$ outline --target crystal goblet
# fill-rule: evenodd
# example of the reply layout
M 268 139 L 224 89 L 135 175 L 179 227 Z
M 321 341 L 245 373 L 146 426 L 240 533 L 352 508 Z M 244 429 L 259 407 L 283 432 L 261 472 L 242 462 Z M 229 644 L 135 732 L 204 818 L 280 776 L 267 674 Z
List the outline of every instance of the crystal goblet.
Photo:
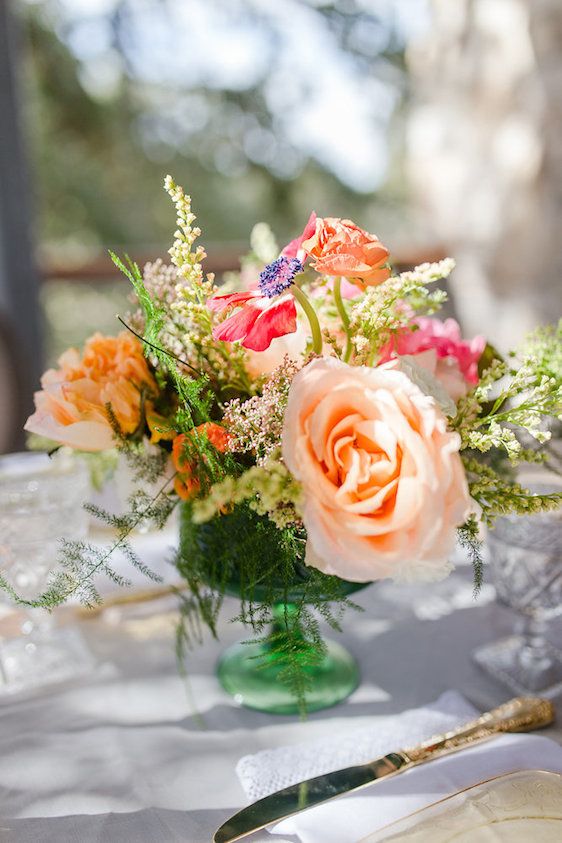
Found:
M 82 539 L 87 535 L 88 517 L 83 507 L 89 487 L 87 470 L 82 462 L 63 451 L 51 457 L 41 453 L 18 453 L 0 457 L 0 570 L 3 577 L 23 600 L 33 600 L 41 593 L 55 567 L 61 539 Z M 91 668 L 94 660 L 79 633 L 70 627 L 56 628 L 51 614 L 42 609 L 16 607 L 6 593 L 0 592 L 0 600 L 3 604 L 0 647 L 0 697 L 71 678 Z
M 562 653 L 549 637 L 549 622 L 562 614 L 562 508 L 553 511 L 523 516 L 508 515 L 498 518 L 494 529 L 490 531 L 488 539 L 491 571 L 498 602 L 516 611 L 521 618 L 513 635 L 479 648 L 474 654 L 475 661 L 484 669 L 517 693 L 538 693 L 551 697 L 562 691 Z M 554 475 L 532 477 L 523 483 L 535 493 L 561 492 L 562 482 Z

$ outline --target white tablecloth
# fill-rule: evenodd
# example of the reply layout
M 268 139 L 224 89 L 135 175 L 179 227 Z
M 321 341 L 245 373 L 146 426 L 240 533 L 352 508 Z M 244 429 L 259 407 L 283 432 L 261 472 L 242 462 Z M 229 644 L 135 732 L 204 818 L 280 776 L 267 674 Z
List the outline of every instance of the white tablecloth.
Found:
M 457 688 L 479 709 L 489 708 L 514 695 L 478 670 L 469 657 L 475 647 L 510 632 L 514 617 L 492 601 L 491 587 L 485 587 L 479 601 L 473 601 L 470 568 L 461 568 L 442 584 L 418 586 L 374 585 L 354 597 L 366 611 L 347 615 L 343 641 L 359 660 L 363 683 L 345 704 L 311 715 L 304 724 L 295 717 L 272 716 L 239 708 L 217 683 L 213 668 L 222 649 L 244 633 L 225 619 L 236 603 L 226 605 L 220 643 L 209 638 L 189 656 L 187 682 L 177 674 L 174 650 L 174 618 L 169 605 L 153 605 L 148 616 L 129 610 L 117 624 L 114 610 L 79 625 L 100 664 L 92 675 L 76 684 L 0 705 L 0 840 L 9 843 L 176 843 L 206 843 L 223 820 L 246 802 L 234 770 L 239 757 L 259 749 L 285 745 L 332 733 L 348 717 L 359 723 L 429 702 L 448 689 Z M 151 560 L 164 560 L 167 540 L 164 536 L 140 540 Z M 254 843 L 283 841 L 264 832 L 251 837 Z M 544 733 L 562 742 L 562 732 L 557 726 Z

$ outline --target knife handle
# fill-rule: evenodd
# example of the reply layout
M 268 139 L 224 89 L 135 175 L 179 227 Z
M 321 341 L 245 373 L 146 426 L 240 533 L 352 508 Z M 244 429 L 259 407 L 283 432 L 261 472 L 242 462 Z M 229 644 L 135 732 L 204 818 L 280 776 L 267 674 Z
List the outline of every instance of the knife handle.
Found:
M 500 733 L 532 731 L 550 725 L 554 719 L 554 709 L 552 703 L 545 699 L 530 697 L 518 697 L 507 702 L 493 710 L 485 713 L 475 720 L 457 729 L 440 736 L 432 738 L 413 748 L 405 750 L 401 753 L 412 766 L 459 750 L 472 744 L 486 740 Z

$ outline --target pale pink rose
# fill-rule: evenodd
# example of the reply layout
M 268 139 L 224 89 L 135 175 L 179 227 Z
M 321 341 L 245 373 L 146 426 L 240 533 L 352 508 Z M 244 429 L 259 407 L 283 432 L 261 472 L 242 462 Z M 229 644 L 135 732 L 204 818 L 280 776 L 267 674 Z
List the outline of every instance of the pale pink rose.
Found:
M 281 365 L 286 357 L 297 363 L 302 361 L 302 356 L 306 348 L 308 333 L 304 326 L 297 321 L 297 328 L 295 332 L 273 339 L 266 350 L 259 352 L 246 349 L 246 369 L 252 378 L 257 378 L 263 375 L 270 374 Z
M 455 543 L 455 528 L 465 522 L 472 507 L 466 479 L 459 453 L 460 437 L 447 429 L 447 421 L 431 397 L 426 396 L 403 372 L 391 367 L 352 367 L 334 358 L 315 359 L 295 375 L 290 390 L 283 432 L 283 458 L 290 471 L 302 483 L 304 494 L 303 518 L 311 548 L 307 559 L 324 572 L 362 583 L 389 577 L 400 579 L 437 579 L 449 572 L 448 557 Z
M 379 362 L 383 363 L 398 356 L 408 355 L 414 357 L 417 363 L 426 369 L 440 381 L 454 401 L 466 395 L 470 388 L 478 383 L 478 362 L 487 342 L 483 336 L 477 336 L 469 341 L 463 340 L 458 323 L 453 319 L 441 320 L 429 317 L 418 317 L 412 321 L 412 329 L 408 328 L 401 331 L 380 351 Z

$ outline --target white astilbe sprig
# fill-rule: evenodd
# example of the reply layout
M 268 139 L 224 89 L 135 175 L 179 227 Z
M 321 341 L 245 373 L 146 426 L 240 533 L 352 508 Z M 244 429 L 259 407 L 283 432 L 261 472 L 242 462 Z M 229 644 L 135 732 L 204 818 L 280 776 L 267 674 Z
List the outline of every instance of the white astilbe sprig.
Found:
M 431 291 L 426 286 L 448 277 L 455 267 L 454 259 L 447 258 L 438 262 L 421 264 L 414 269 L 392 277 L 378 286 L 368 288 L 364 295 L 358 299 L 351 309 L 349 328 L 354 348 L 354 363 L 371 365 L 376 362 L 378 352 L 392 337 L 398 330 L 411 324 L 412 314 L 431 314 L 440 308 L 447 297 L 446 293 L 439 289 Z
M 210 374 L 217 382 L 221 389 L 230 389 L 251 395 L 253 389 L 245 364 L 245 352 L 241 346 L 233 344 L 228 351 L 223 343 L 214 341 L 212 334 L 214 324 L 213 315 L 207 305 L 208 299 L 218 291 L 212 274 L 203 275 L 201 263 L 207 255 L 203 247 L 194 245 L 201 232 L 199 228 L 192 225 L 196 218 L 191 209 L 191 199 L 168 175 L 165 180 L 165 188 L 175 205 L 177 215 L 175 239 L 169 253 L 182 279 L 176 287 L 177 298 L 171 305 L 171 309 L 189 328 L 186 332 L 186 339 L 193 351 L 199 367 Z
M 529 453 L 522 445 L 519 437 L 523 431 L 541 445 L 551 438 L 547 419 L 560 418 L 562 410 L 562 386 L 557 378 L 541 371 L 541 362 L 533 353 L 523 359 L 519 368 L 510 370 L 505 363 L 497 361 L 484 373 L 478 386 L 467 396 L 459 401 L 455 425 L 461 436 L 462 446 L 485 453 L 495 448 L 503 449 L 512 462 L 528 461 Z
M 178 269 L 181 275 L 192 284 L 200 285 L 204 283 L 202 263 L 206 256 L 205 249 L 200 244 L 194 248 L 195 241 L 201 236 L 201 229 L 191 226 L 196 217 L 191 208 L 191 197 L 185 194 L 184 190 L 174 182 L 171 176 L 167 174 L 164 184 L 165 189 L 174 203 L 176 211 L 176 221 L 177 229 L 174 234 L 175 240 L 169 251 L 172 262 Z M 212 282 L 212 276 L 207 277 Z
M 203 275 L 202 262 L 206 256 L 204 248 L 194 243 L 200 235 L 200 229 L 193 225 L 196 218 L 191 209 L 191 199 L 168 175 L 165 180 L 165 188 L 175 204 L 177 226 L 174 243 L 169 251 L 173 265 L 168 265 L 159 260 L 144 266 L 143 283 L 159 312 L 162 319 L 157 341 L 162 348 L 188 367 L 207 376 L 220 396 L 224 391 L 251 394 L 253 389 L 245 364 L 245 351 L 239 346 L 232 346 L 229 350 L 213 339 L 213 315 L 207 305 L 208 299 L 218 291 L 212 274 Z M 144 331 L 144 316 L 140 310 L 129 316 L 131 326 L 141 335 Z M 152 355 L 151 359 L 156 365 L 156 358 Z
M 177 268 L 179 278 L 176 287 L 176 295 L 174 300 L 170 302 L 170 307 L 191 329 L 189 333 L 191 342 L 196 342 L 210 336 L 212 332 L 212 317 L 207 305 L 207 299 L 216 292 L 213 275 L 203 276 L 202 262 L 207 254 L 201 245 L 194 246 L 202 230 L 192 225 L 196 218 L 191 208 L 191 197 L 167 175 L 165 181 L 165 189 L 173 201 L 176 209 L 176 222 L 177 228 L 173 245 L 169 250 L 172 262 Z

